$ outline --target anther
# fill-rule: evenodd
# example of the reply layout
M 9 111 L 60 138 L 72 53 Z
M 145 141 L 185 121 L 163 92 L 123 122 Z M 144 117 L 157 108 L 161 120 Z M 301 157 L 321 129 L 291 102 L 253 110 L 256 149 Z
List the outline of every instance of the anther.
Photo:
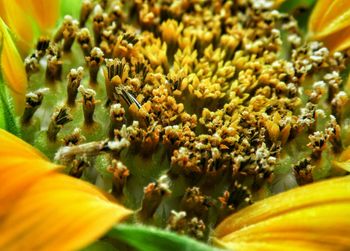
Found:
M 98 73 L 100 66 L 103 62 L 104 58 L 104 54 L 100 48 L 96 47 L 94 47 L 91 51 L 89 56 L 85 57 L 87 63 L 89 68 L 90 78 L 90 84 L 92 85 L 97 84 L 97 79 Z
M 333 149 L 334 152 L 339 153 L 343 151 L 343 145 L 341 139 L 341 128 L 339 124 L 337 123 L 336 118 L 332 115 L 330 115 L 330 121 L 327 126 L 326 131 L 327 136 L 330 142 L 332 143 Z
M 86 161 L 83 159 L 74 159 L 71 164 L 71 168 L 69 172 L 69 175 L 74 177 L 77 178 L 81 178 L 82 174 L 83 176 L 83 171 L 91 165 Z
M 65 106 L 61 106 L 63 107 L 59 107 L 53 114 L 48 128 L 47 135 L 48 139 L 52 142 L 54 142 L 57 140 L 57 136 L 58 132 L 62 129 L 65 124 L 73 120 L 72 116 L 71 116 L 69 108 Z
M 106 70 L 104 70 L 105 80 L 106 90 L 109 101 L 114 101 L 116 100 L 115 93 L 115 87 L 118 86 L 122 85 L 127 78 L 128 76 L 129 70 L 129 66 L 126 62 L 124 57 L 122 60 L 116 58 L 114 59 L 106 59 Z
M 83 98 L 82 102 L 83 102 L 84 122 L 86 126 L 90 126 L 94 124 L 94 120 L 93 117 L 95 109 L 95 106 L 97 102 L 95 99 L 96 93 L 95 91 L 91 89 L 87 89 L 82 86 L 81 85 L 78 89 L 81 94 L 82 94 Z
M 26 106 L 21 121 L 24 124 L 28 124 L 36 111 L 40 106 L 42 102 L 44 95 L 43 96 L 44 92 L 48 89 L 40 89 L 35 92 L 31 92 L 26 95 Z
M 181 209 L 187 212 L 188 215 L 193 217 L 194 216 L 202 218 L 206 218 L 209 208 L 211 205 L 207 196 L 203 195 L 198 187 L 193 187 L 191 188 L 187 188 L 181 202 Z
M 63 138 L 63 145 L 66 146 L 71 146 L 78 145 L 85 141 L 86 139 L 81 133 L 81 129 L 79 128 L 75 128 L 73 132 L 74 133 L 72 133 L 68 135 Z
M 113 56 L 116 58 L 121 58 L 126 57 L 124 58 L 130 59 L 137 56 L 138 52 L 136 45 L 139 41 L 137 37 L 134 35 L 129 33 L 125 33 L 118 36 L 117 41 L 116 39 L 115 45 L 113 51 Z
M 312 158 L 315 160 L 319 160 L 321 157 L 322 152 L 326 149 L 326 144 L 328 140 L 328 135 L 326 135 L 322 132 L 321 131 L 317 131 L 310 135 L 309 136 L 310 143 L 307 144 L 307 145 L 312 151 Z
M 125 16 L 124 11 L 122 7 L 123 4 L 120 2 L 115 1 L 112 6 L 111 9 L 111 10 L 108 16 L 109 18 L 109 22 L 116 22 L 118 24 L 118 28 L 120 28 L 121 25 L 123 20 L 125 19 Z
M 169 19 L 166 21 L 161 23 L 160 27 L 159 27 L 161 34 L 163 42 L 164 40 L 167 44 L 167 55 L 169 59 L 170 62 L 172 62 L 176 51 L 178 46 L 178 39 L 183 29 L 183 23 L 178 24 L 177 20 Z
M 104 11 L 106 9 L 108 4 L 108 0 L 99 0 L 98 3 L 101 7 Z
M 76 69 L 71 69 L 67 77 L 68 78 L 67 93 L 67 105 L 71 107 L 73 107 L 75 106 L 75 102 L 77 95 L 79 86 L 83 76 L 83 67 L 79 67 Z
M 63 24 L 57 32 L 54 38 L 54 42 L 58 42 L 64 39 L 63 49 L 65 52 L 69 52 L 74 41 L 76 34 L 78 30 L 78 21 L 73 19 L 71 16 L 68 15 L 64 17 L 64 19 Z
M 144 195 L 141 208 L 138 214 L 141 218 L 145 220 L 151 218 L 154 214 L 159 206 L 162 200 L 165 196 L 170 194 L 171 192 L 169 188 L 169 181 L 167 176 L 165 175 L 164 175 L 160 177 L 158 181 L 148 184 L 144 189 Z
M 84 54 L 84 56 L 89 56 L 92 48 L 92 38 L 88 29 L 86 28 L 82 28 L 77 34 L 77 41 L 79 44 Z
M 105 21 L 106 17 L 104 12 L 100 5 L 99 4 L 95 6 L 93 13 L 93 29 L 95 42 L 95 46 L 99 46 L 102 40 L 102 35 L 101 37 L 104 27 L 105 29 Z
M 50 44 L 50 39 L 47 37 L 41 36 L 38 41 L 36 47 L 36 48 L 38 59 L 42 58 L 46 53 L 46 51 L 48 48 Z
M 113 175 L 113 194 L 118 197 L 118 196 L 122 195 L 123 189 L 126 183 L 126 181 L 130 173 L 127 167 L 121 162 L 114 159 L 113 159 L 111 164 L 112 165 L 107 168 L 107 171 L 111 172 Z
M 204 233 L 206 229 L 204 222 L 196 217 L 191 218 L 187 216 L 186 212 L 184 211 L 177 212 L 173 210 L 172 210 L 170 216 L 168 220 L 167 229 L 174 231 L 175 231 L 180 234 L 185 234 L 193 237 L 197 239 L 201 239 L 204 237 Z
M 90 0 L 83 0 L 81 9 L 80 13 L 79 24 L 80 28 L 84 27 L 86 22 L 88 19 L 93 9 L 94 5 L 92 1 Z
M 109 132 L 109 136 L 112 140 L 115 136 L 114 131 L 116 129 L 121 129 L 123 124 L 125 124 L 126 121 L 125 116 L 125 111 L 123 107 L 122 107 L 120 103 L 116 103 L 118 104 L 113 104 L 110 109 L 110 119 Z
M 331 103 L 332 113 L 336 118 L 338 123 L 340 123 L 341 122 L 344 109 L 346 106 L 349 100 L 348 96 L 347 95 L 344 91 L 339 91 L 332 100 Z
M 299 185 L 303 185 L 314 182 L 313 181 L 313 174 L 314 166 L 312 165 L 311 164 L 312 159 L 310 158 L 304 158 L 295 165 L 293 165 L 294 174 Z
M 61 80 L 62 69 L 62 65 L 63 63 L 57 56 L 53 56 L 49 55 L 47 59 L 47 60 L 46 79 L 50 81 Z
M 35 73 L 39 72 L 40 69 L 39 60 L 36 54 L 32 54 L 32 55 L 25 58 L 24 62 L 25 68 L 27 74 L 28 80 L 30 76 L 31 75 Z

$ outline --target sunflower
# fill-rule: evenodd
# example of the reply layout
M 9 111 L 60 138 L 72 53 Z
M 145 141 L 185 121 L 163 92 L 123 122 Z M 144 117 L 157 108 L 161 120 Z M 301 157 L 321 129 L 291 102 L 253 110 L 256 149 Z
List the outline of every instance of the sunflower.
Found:
M 345 0 L 293 1 L 252 0 L 220 1 L 143 1 L 101 0 L 67 1 L 18 0 L 10 2 L 0 1 L 0 60 L 1 64 L 0 97 L 0 138 L 1 173 L 3 184 L 0 194 L 0 250 L 217 250 L 345 250 L 350 248 L 350 177 L 350 152 L 348 95 L 350 4 Z M 124 219 L 127 224 L 116 224 Z

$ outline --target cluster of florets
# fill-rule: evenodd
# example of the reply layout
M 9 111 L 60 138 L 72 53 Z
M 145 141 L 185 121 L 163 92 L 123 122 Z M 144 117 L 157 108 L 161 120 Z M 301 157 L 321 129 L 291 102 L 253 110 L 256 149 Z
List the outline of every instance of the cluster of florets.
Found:
M 109 190 L 129 207 L 139 208 L 139 220 L 161 225 L 164 217 L 168 219 L 168 228 L 203 239 L 209 228 L 228 213 L 259 199 L 255 194 L 273 180 L 274 170 L 288 153 L 293 155 L 292 146 L 298 144 L 306 145 L 305 154 L 290 169 L 298 183 L 302 185 L 313 181 L 313 171 L 324 151 L 339 152 L 343 147 L 340 138 L 340 128 L 344 106 L 348 99 L 342 88 L 340 75 L 348 56 L 341 53 L 331 54 L 321 43 L 305 41 L 294 18 L 273 9 L 272 1 L 255 1 L 251 0 L 229 1 L 95 1 L 83 0 L 79 22 L 67 15 L 53 38 L 40 38 L 34 53 L 26 59 L 25 65 L 32 84 L 27 99 L 27 107 L 22 119 L 24 131 L 29 131 L 38 124 L 45 133 L 28 141 L 54 152 L 64 145 L 55 156 L 58 161 L 68 164 L 72 176 L 85 178 Z M 35 90 L 45 82 L 49 90 Z M 37 75 L 46 67 L 45 80 Z M 66 74 L 68 83 L 58 83 Z M 43 147 L 43 138 L 47 136 L 47 144 Z

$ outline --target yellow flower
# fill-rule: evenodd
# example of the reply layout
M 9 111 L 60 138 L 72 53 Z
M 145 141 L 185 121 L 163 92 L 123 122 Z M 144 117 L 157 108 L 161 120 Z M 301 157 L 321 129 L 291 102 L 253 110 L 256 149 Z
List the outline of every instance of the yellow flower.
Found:
M 228 249 L 237 251 L 250 250 L 348 250 L 350 246 L 350 176 L 332 179 L 297 188 L 266 199 L 244 209 L 232 215 L 222 222 L 215 230 L 216 243 Z
M 58 172 L 59 166 L 49 162 L 44 156 L 26 143 L 0 128 L 0 156 L 1 160 L 0 175 L 2 182 L 2 187 L 0 191 L 0 250 L 54 250 L 75 250 L 83 247 L 98 238 L 114 224 L 118 222 L 132 212 L 119 205 L 109 196 L 101 192 L 88 183 L 65 175 Z
M 312 14 L 309 21 L 309 33 L 311 38 L 314 39 L 323 41 L 328 48 L 332 51 L 338 51 L 343 50 L 349 48 L 350 44 L 350 1 L 344 0 L 318 0 L 315 6 Z
M 167 173 L 141 189 L 131 188 L 135 184 L 142 186 L 161 173 L 149 174 L 146 167 L 139 171 L 134 171 L 139 162 L 153 167 L 153 161 L 144 161 L 153 155 L 162 143 L 172 155 L 167 170 L 185 178 L 196 176 L 217 180 L 230 169 L 234 174 L 229 181 L 220 180 L 223 191 L 221 216 L 252 202 L 252 194 L 245 184 L 256 180 L 256 184 L 250 184 L 254 191 L 270 179 L 277 160 L 284 161 L 280 148 L 303 132 L 310 134 L 307 146 L 313 151 L 301 150 L 309 156 L 290 168 L 306 183 L 313 181 L 312 167 L 320 162 L 328 140 L 337 137 L 330 126 L 325 132 L 315 131 L 318 115 L 316 108 L 323 94 L 329 90 L 328 105 L 341 124 L 341 109 L 348 100 L 340 85 L 338 72 L 324 76 L 329 88 L 325 90 L 326 83 L 317 83 L 306 104 L 298 91 L 305 79 L 324 70 L 327 60 L 334 62 L 336 71 L 341 69 L 342 56 L 334 57 L 318 43 L 308 44 L 303 48 L 294 21 L 267 9 L 280 5 L 284 0 L 243 3 L 237 8 L 224 1 L 206 10 L 208 4 L 192 6 L 186 3 L 151 7 L 148 2 L 136 1 L 130 12 L 139 11 L 138 26 L 119 29 L 116 23 L 125 24 L 124 11 L 118 1 L 110 6 L 93 6 L 89 0 L 83 3 L 83 16 L 81 24 L 67 16 L 55 36 L 41 52 L 46 58 L 46 78 L 51 84 L 45 99 L 51 101 L 42 105 L 43 92 L 32 85 L 22 123 L 23 134 L 39 129 L 30 141 L 34 146 L 45 140 L 43 148 L 59 148 L 61 136 L 75 158 L 81 139 L 86 137 L 88 142 L 80 155 L 91 153 L 111 164 L 106 170 L 114 174 L 110 184 L 116 195 L 135 198 L 123 201 L 140 207 L 138 220 L 143 223 L 153 220 L 164 223 L 166 219 L 158 213 L 163 198 L 181 182 Z M 12 135 L 0 129 L 0 145 L 2 188 L 0 192 L 0 250 L 69 250 L 82 248 L 105 233 L 111 226 L 132 213 L 86 182 L 58 173 L 60 167 L 50 162 L 33 148 Z M 350 176 L 308 185 L 265 199 L 230 216 L 215 229 L 214 242 L 224 248 L 235 250 L 342 250 L 350 248 Z M 31 45 L 38 29 L 44 33 L 54 26 L 58 17 L 58 1 L 32 0 L 16 0 L 7 2 L 0 0 L 0 18 L 1 70 L 19 109 L 24 108 L 24 97 L 27 87 L 27 78 L 21 57 L 9 32 L 8 25 L 22 48 Z M 178 212 L 173 211 L 167 227 L 202 239 L 211 223 L 205 222 L 211 206 L 219 212 L 218 206 L 210 202 L 214 195 L 208 196 L 200 191 L 206 183 L 202 181 L 177 193 L 175 189 L 171 203 L 164 202 L 167 211 L 182 197 Z M 343 0 L 319 0 L 309 22 L 310 38 L 322 41 L 333 51 L 349 48 L 350 4 Z M 289 41 L 296 49 L 290 61 L 279 59 L 279 52 L 283 41 L 277 23 L 288 20 Z M 107 89 L 106 107 L 95 109 L 96 97 L 104 97 L 98 74 L 104 62 L 106 57 L 106 84 L 118 79 L 118 88 Z M 75 49 L 70 50 L 75 38 L 85 56 L 76 61 L 83 67 L 62 70 L 62 66 L 75 57 Z M 61 82 L 63 73 L 68 75 L 67 105 L 58 104 L 65 98 L 63 91 L 55 93 L 54 81 Z M 105 144 L 106 128 L 113 147 L 122 145 L 128 154 L 111 153 L 105 160 L 103 155 L 109 148 Z M 163 23 L 161 39 L 156 31 L 164 12 L 175 19 Z M 83 97 L 83 114 L 75 107 L 78 90 Z M 169 25 L 182 27 L 174 37 L 168 38 Z M 136 177 L 142 172 L 142 182 L 126 183 L 129 175 Z M 90 86 L 87 90 L 82 74 L 84 70 L 90 74 Z M 93 38 L 85 24 L 91 13 Z M 67 122 L 75 123 L 60 135 L 57 135 Z M 41 58 L 38 54 L 33 57 L 39 72 Z M 64 164 L 71 159 L 61 154 L 59 160 Z M 182 7 L 187 13 L 179 24 L 177 20 L 182 19 Z M 250 176 L 242 184 L 239 176 Z M 339 164 L 348 171 L 348 162 Z M 61 52 L 74 55 L 61 58 Z M 47 125 L 47 140 L 42 132 Z M 36 118 L 32 116 L 37 109 L 41 109 Z M 296 162 L 300 156 L 291 154 Z M 267 130 L 250 131 L 261 127 Z M 74 126 L 79 129 L 69 134 Z M 97 133 L 93 136 L 89 126 Z M 125 121 L 130 118 L 139 122 Z M 299 114 L 302 101 L 304 106 Z

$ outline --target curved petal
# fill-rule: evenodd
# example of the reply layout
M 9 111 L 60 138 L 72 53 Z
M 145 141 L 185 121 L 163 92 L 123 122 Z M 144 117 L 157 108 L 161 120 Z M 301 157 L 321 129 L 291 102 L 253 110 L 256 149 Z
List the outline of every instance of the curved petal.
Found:
M 0 12 L 0 16 L 10 28 L 16 35 L 16 39 L 18 39 L 18 44 L 23 51 L 27 51 L 31 46 L 32 42 L 34 38 L 34 30 L 31 19 L 28 14 L 28 10 L 25 10 L 22 5 L 15 1 L 10 1 L 0 0 L 0 6 L 1 10 Z
M 7 182 L 2 182 L 2 188 L 0 194 L 0 218 L 8 211 L 13 202 L 14 197 L 15 198 L 29 187 L 32 183 L 53 170 L 57 168 L 57 166 L 47 161 L 45 157 L 35 149 L 26 143 L 4 130 L 0 129 L 0 154 L 1 158 L 0 173 L 0 179 Z M 31 167 L 26 166 L 31 162 Z
M 320 40 L 324 42 L 328 48 L 329 48 L 333 51 L 347 49 L 350 45 L 350 35 L 349 31 L 350 21 L 350 1 L 344 0 L 319 0 L 314 8 L 313 12 L 309 20 L 309 32 L 312 39 Z
M 28 2 L 32 5 L 31 6 L 32 13 L 35 19 L 38 23 L 42 31 L 44 31 L 50 28 L 53 28 L 58 20 L 60 8 L 60 1 L 58 0 L 49 0 L 51 1 L 43 0 L 20 0 L 18 1 L 24 2 Z
M 311 32 L 315 33 L 315 37 L 319 38 L 323 37 L 340 30 L 350 25 L 350 1 L 342 0 L 332 0 L 334 1 L 326 0 L 319 0 L 316 5 L 310 18 L 309 23 L 309 28 Z
M 2 181 L 2 188 L 0 192 L 0 250 L 53 250 L 75 250 L 81 248 L 100 237 L 104 233 L 113 225 L 131 213 L 131 212 L 113 201 L 109 195 L 103 193 L 90 184 L 57 172 L 58 166 L 49 162 L 32 147 L 8 133 L 0 129 L 0 156 L 1 160 L 0 171 L 0 177 Z
M 314 33 L 318 31 L 320 26 L 320 20 L 323 18 L 324 14 L 327 10 L 331 4 L 334 0 L 319 0 L 321 1 L 317 1 L 317 2 L 313 9 L 312 13 L 309 19 L 308 28 L 309 32 L 310 32 Z
M 6 83 L 10 89 L 13 98 L 15 99 L 17 112 L 20 114 L 23 111 L 25 102 L 25 94 L 27 87 L 27 79 L 25 70 L 23 62 L 19 53 L 13 41 L 5 24 L 0 17 L 0 37 L 1 41 L 0 62 L 1 71 L 4 77 Z
M 328 48 L 332 51 L 339 51 L 344 50 L 350 47 L 350 26 L 347 27 L 339 31 L 333 33 L 325 37 L 321 38 L 321 42 L 322 40 Z
M 282 249 L 287 246 L 292 249 L 296 250 L 327 250 L 331 247 L 335 250 L 344 250 L 350 248 L 350 176 L 328 180 L 301 187 L 282 193 L 259 202 L 242 210 L 237 213 L 230 216 L 219 225 L 215 231 L 215 235 L 219 244 L 234 250 L 275 250 Z

